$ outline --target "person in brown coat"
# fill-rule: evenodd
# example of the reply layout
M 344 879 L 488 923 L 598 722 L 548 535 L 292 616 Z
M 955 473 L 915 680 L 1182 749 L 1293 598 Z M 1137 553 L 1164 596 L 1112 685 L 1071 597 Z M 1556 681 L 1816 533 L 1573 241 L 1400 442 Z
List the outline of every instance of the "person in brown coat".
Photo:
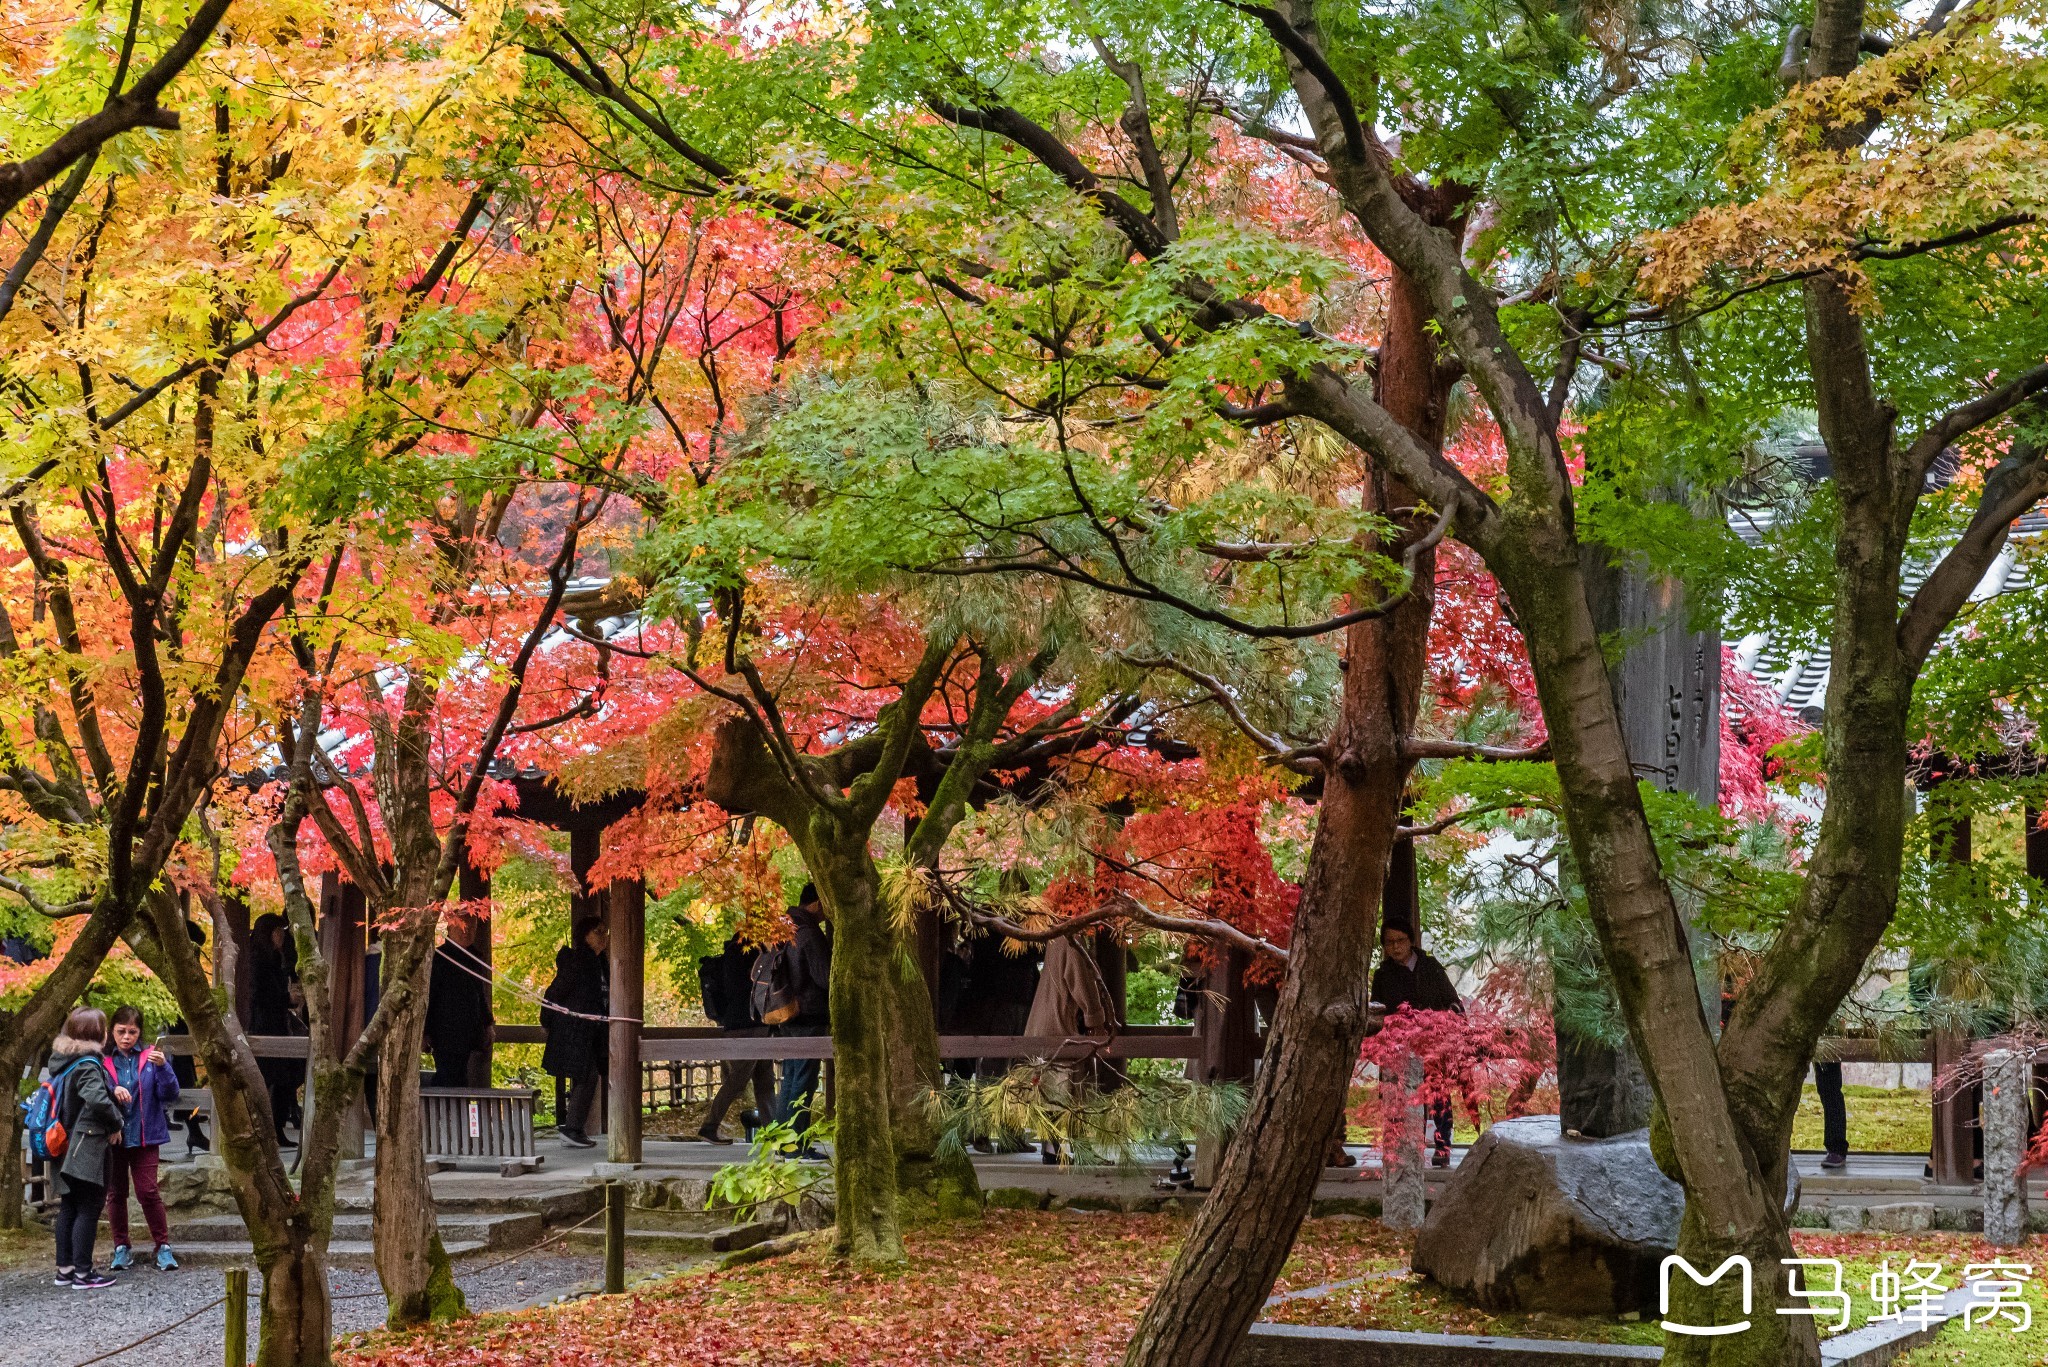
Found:
M 1099 962 L 1086 944 L 1064 936 L 1050 940 L 1025 1027 L 1026 1036 L 1069 1038 L 1103 1035 L 1114 1032 L 1121 1022 Z M 1083 1065 L 1063 1064 L 1074 1085 L 1114 1086 L 1115 1077 L 1105 1076 L 1099 1065 L 1084 1074 Z M 1047 1164 L 1059 1162 L 1059 1145 L 1056 1139 L 1040 1143 L 1042 1156 Z

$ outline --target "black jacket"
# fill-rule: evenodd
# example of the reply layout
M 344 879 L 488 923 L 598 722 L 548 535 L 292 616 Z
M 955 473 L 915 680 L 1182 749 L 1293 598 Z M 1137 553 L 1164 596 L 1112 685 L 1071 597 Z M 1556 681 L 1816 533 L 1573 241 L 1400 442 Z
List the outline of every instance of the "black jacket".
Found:
M 541 1022 L 548 1036 L 543 1055 L 543 1068 L 553 1076 L 572 1078 L 604 1070 L 608 1057 L 609 1024 L 601 1018 L 609 1014 L 609 961 L 579 941 L 558 951 L 556 974 L 545 995 L 545 1002 L 562 1010 L 541 1009 Z
M 489 987 L 480 975 L 488 975 L 489 971 L 469 948 L 451 943 L 438 946 L 431 965 L 425 1020 L 425 1036 L 434 1055 L 454 1057 L 475 1053 L 487 1046 L 490 1005 Z
M 760 951 L 745 944 L 736 936 L 727 941 L 719 954 L 699 959 L 699 978 L 704 1011 L 708 1018 L 721 1029 L 736 1031 L 756 1027 L 761 1023 L 753 1016 L 751 1002 L 751 974 Z
M 1381 1003 L 1390 1015 L 1398 1006 L 1408 1005 L 1417 1010 L 1462 1011 L 1462 1003 L 1443 966 L 1426 952 L 1417 951 L 1415 967 L 1383 961 L 1372 976 L 1371 999 Z
M 831 967 L 831 949 L 821 918 L 793 909 L 790 914 L 796 928 L 791 954 L 798 984 L 800 1010 L 792 1025 L 829 1026 L 829 990 Z

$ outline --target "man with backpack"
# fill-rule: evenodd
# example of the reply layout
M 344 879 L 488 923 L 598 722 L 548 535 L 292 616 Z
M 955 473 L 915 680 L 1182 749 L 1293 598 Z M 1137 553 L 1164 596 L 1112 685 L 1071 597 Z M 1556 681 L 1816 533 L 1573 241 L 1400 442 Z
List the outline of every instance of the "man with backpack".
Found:
M 793 939 L 762 952 L 753 969 L 753 1005 L 756 1015 L 779 1036 L 817 1038 L 830 1034 L 829 995 L 831 953 L 816 887 L 806 882 L 789 914 L 797 930 Z M 800 1137 L 811 1123 L 811 1104 L 819 1078 L 819 1060 L 815 1058 L 784 1059 L 776 1106 L 776 1120 L 792 1126 Z M 806 1144 L 799 1148 L 800 1157 L 815 1158 L 818 1154 Z
M 761 953 L 735 935 L 728 939 L 719 954 L 699 959 L 699 977 L 704 1013 L 716 1025 L 733 1037 L 750 1038 L 766 1036 L 767 1030 L 753 1010 L 753 971 Z M 765 1111 L 775 1109 L 775 1072 L 771 1060 L 728 1060 L 721 1062 L 721 1083 L 698 1135 L 714 1145 L 733 1142 L 721 1132 L 725 1115 L 751 1083 L 754 1106 L 740 1117 L 750 1140 Z

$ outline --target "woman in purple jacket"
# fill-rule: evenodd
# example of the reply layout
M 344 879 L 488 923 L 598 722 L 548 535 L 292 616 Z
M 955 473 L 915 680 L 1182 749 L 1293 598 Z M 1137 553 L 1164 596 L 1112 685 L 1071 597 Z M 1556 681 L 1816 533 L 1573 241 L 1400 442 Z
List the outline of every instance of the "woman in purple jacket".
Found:
M 168 1116 L 181 1091 L 169 1060 L 155 1046 L 143 1046 L 144 1020 L 138 1008 L 124 1005 L 112 1017 L 110 1059 L 119 1088 L 123 1125 L 118 1143 L 109 1150 L 106 1217 L 116 1247 L 109 1267 L 116 1272 L 133 1268 L 130 1246 L 128 1197 L 131 1179 L 155 1245 L 154 1265 L 160 1270 L 174 1270 L 179 1266 L 169 1243 L 169 1222 L 158 1184 L 159 1150 L 169 1139 Z

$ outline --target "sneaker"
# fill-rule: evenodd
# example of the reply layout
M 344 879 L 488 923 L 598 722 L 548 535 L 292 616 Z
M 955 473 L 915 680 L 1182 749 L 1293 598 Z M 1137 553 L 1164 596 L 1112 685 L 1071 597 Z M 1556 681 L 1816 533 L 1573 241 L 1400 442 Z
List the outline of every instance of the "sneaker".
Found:
M 132 1258 L 130 1245 L 124 1243 L 116 1246 L 110 1259 L 109 1272 L 123 1272 L 133 1270 L 134 1264 Z
M 52 1284 L 61 1287 L 67 1287 L 71 1285 L 75 1276 L 74 1272 L 67 1270 L 59 1270 L 54 1275 Z
M 179 1264 L 168 1244 L 157 1246 L 155 1258 L 155 1265 L 158 1271 L 171 1271 L 178 1270 Z
M 586 1135 L 578 1131 L 568 1130 L 560 1130 L 559 1136 L 563 1142 L 573 1147 L 582 1148 L 595 1148 L 595 1142 Z
M 73 1274 L 70 1284 L 72 1289 L 87 1290 L 105 1289 L 118 1285 L 113 1279 L 90 1269 Z
M 1824 1154 L 1819 1166 L 1824 1170 L 1839 1170 L 1846 1167 L 1847 1157 L 1846 1153 L 1831 1153 Z

